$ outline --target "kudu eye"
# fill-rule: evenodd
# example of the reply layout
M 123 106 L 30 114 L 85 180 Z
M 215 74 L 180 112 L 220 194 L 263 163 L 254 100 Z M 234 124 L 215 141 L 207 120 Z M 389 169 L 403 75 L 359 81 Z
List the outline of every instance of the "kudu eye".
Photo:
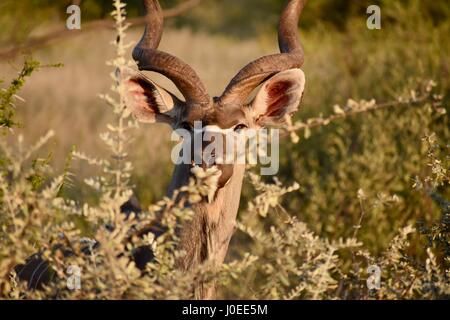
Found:
M 238 125 L 234 127 L 234 131 L 238 133 L 247 128 L 249 128 L 244 124 L 238 124 Z

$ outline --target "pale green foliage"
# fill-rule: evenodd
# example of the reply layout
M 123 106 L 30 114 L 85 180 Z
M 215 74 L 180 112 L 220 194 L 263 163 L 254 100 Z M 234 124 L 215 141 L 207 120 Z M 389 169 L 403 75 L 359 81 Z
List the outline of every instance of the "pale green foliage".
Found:
M 327 126 L 334 121 L 355 115 L 360 113 L 364 113 L 388 108 L 399 107 L 397 106 L 412 107 L 422 106 L 425 104 L 429 103 L 435 108 L 436 112 L 443 115 L 446 114 L 446 110 L 441 105 L 442 96 L 435 93 L 433 89 L 437 84 L 431 80 L 420 86 L 418 90 L 411 90 L 407 96 L 401 96 L 397 98 L 397 101 L 379 104 L 373 99 L 369 101 L 364 100 L 358 101 L 351 99 L 349 99 L 344 107 L 337 105 L 333 106 L 334 115 L 325 118 L 322 114 L 318 117 L 310 118 L 305 122 L 299 121 L 293 124 L 291 119 L 287 119 L 287 125 L 285 129 L 291 134 L 291 139 L 293 143 L 298 143 L 300 139 L 297 134 L 297 131 L 304 131 L 304 138 L 307 139 L 311 136 L 311 128 Z
M 25 82 L 25 78 L 31 75 L 35 69 L 39 68 L 39 62 L 31 60 L 26 60 L 22 69 L 17 77 L 12 81 L 10 86 L 6 89 L 2 89 L 0 100 L 0 129 L 11 128 L 17 125 L 14 119 L 15 111 L 15 100 L 19 97 L 15 94 L 21 89 Z
M 275 183 L 271 184 L 266 184 L 261 181 L 261 177 L 255 174 L 250 172 L 249 175 L 250 180 L 256 191 L 261 193 L 248 203 L 248 210 L 253 212 L 257 212 L 261 217 L 266 217 L 270 208 L 276 207 L 280 205 L 279 203 L 280 197 L 287 193 L 292 192 L 299 189 L 298 183 L 294 183 L 292 187 L 285 188 L 278 179 L 275 178 Z
M 34 253 L 41 244 L 50 243 L 52 235 L 57 234 L 58 228 L 53 219 L 57 213 L 52 204 L 57 200 L 57 195 L 62 184 L 62 177 L 55 178 L 51 183 L 44 187 L 43 182 L 50 169 L 45 159 L 36 159 L 31 166 L 29 162 L 34 153 L 54 135 L 52 131 L 42 138 L 32 147 L 25 148 L 22 142 L 22 138 L 20 135 L 15 149 L 5 145 L 3 139 L 0 150 L 2 159 L 0 181 L 1 208 L 0 221 L 1 226 L 0 235 L 1 244 L 0 249 L 0 288 L 3 296 L 8 294 L 12 288 L 7 280 L 12 267 L 25 261 L 27 257 Z
M 251 271 L 257 273 L 262 280 L 251 285 L 252 298 L 263 299 L 284 299 L 307 298 L 317 299 L 332 296 L 337 286 L 337 273 L 340 263 L 336 250 L 358 247 L 360 244 L 353 239 L 341 240 L 331 243 L 325 239 L 321 239 L 308 229 L 306 225 L 294 218 L 287 218 L 287 221 L 281 221 L 277 227 L 273 226 L 269 232 L 256 231 L 239 223 L 238 228 L 247 234 L 257 243 L 259 258 L 258 262 Z

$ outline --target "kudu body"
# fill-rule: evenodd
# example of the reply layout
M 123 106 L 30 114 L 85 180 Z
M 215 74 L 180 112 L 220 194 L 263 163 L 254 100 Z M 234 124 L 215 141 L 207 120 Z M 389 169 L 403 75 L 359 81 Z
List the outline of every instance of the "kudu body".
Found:
M 162 122 L 169 124 L 174 129 L 182 128 L 192 131 L 194 121 L 201 121 L 204 132 L 211 130 L 245 130 L 249 128 L 256 129 L 272 125 L 282 124 L 287 115 L 292 115 L 297 109 L 302 97 L 305 81 L 303 72 L 299 69 L 303 63 L 303 52 L 298 35 L 298 20 L 306 0 L 290 0 L 282 13 L 279 25 L 279 41 L 280 53 L 259 58 L 245 66 L 231 81 L 221 96 L 212 98 L 208 94 L 199 77 L 191 67 L 176 57 L 158 50 L 163 30 L 162 10 L 157 0 L 144 0 L 147 24 L 143 37 L 133 51 L 133 57 L 136 61 L 140 70 L 157 72 L 169 78 L 178 88 L 186 100 L 181 100 L 141 74 L 132 77 L 128 82 L 127 104 L 139 121 L 147 123 Z M 193 206 L 195 214 L 192 220 L 182 227 L 180 247 L 187 253 L 179 262 L 179 267 L 184 270 L 191 270 L 203 263 L 222 264 L 225 258 L 230 240 L 235 228 L 236 216 L 238 211 L 245 168 L 244 164 L 220 164 L 209 162 L 200 164 L 205 168 L 215 164 L 221 171 L 218 189 L 213 199 L 203 201 Z M 191 175 L 192 164 L 178 164 L 175 168 L 169 190 L 169 196 L 175 190 L 187 184 Z M 214 298 L 214 288 L 210 286 L 205 289 L 201 284 L 196 293 L 197 298 Z M 249 97 L 260 85 L 255 98 L 249 102 Z

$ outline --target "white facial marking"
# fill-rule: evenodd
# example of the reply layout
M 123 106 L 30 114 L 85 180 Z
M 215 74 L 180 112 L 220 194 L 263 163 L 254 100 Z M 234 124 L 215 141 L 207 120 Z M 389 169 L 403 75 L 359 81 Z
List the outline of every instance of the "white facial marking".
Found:
M 226 134 L 232 132 L 233 132 L 234 129 L 233 128 L 223 129 L 216 125 L 209 125 L 202 127 L 201 132 L 206 133 L 208 132 L 213 133 L 217 133 Z M 195 130 L 199 130 L 197 127 Z

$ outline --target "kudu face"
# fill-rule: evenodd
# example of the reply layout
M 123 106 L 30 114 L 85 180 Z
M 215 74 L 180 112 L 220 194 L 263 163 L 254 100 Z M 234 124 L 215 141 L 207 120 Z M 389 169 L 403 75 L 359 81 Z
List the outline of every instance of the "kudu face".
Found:
M 226 138 L 232 131 L 236 135 L 243 134 L 247 128 L 253 129 L 282 124 L 286 116 L 294 113 L 300 103 L 305 83 L 304 75 L 300 67 L 303 62 L 303 52 L 298 39 L 297 28 L 298 18 L 305 1 L 291 0 L 284 11 L 279 28 L 279 41 L 281 53 L 260 58 L 243 68 L 231 81 L 222 95 L 211 99 L 195 71 L 188 65 L 170 54 L 157 50 L 162 34 L 162 11 L 157 0 L 144 0 L 147 13 L 147 26 L 143 37 L 132 53 L 141 70 L 158 72 L 173 81 L 185 98 L 184 102 L 142 74 L 135 75 L 127 82 L 128 90 L 127 105 L 138 120 L 145 123 L 163 122 L 169 124 L 174 130 L 183 129 L 193 137 L 197 134 L 211 136 L 210 142 L 203 142 L 199 148 L 194 146 L 194 139 L 192 139 L 191 163 L 207 167 L 215 165 L 222 171 L 218 188 L 224 187 L 232 177 L 235 164 L 217 163 L 216 158 L 224 159 L 226 155 L 211 154 L 208 147 L 217 134 L 221 135 L 227 146 Z M 193 158 L 200 152 L 200 163 Z M 256 91 L 255 98 L 249 102 L 249 97 Z M 223 152 L 235 152 L 225 148 Z M 206 140 L 200 137 L 201 142 Z

